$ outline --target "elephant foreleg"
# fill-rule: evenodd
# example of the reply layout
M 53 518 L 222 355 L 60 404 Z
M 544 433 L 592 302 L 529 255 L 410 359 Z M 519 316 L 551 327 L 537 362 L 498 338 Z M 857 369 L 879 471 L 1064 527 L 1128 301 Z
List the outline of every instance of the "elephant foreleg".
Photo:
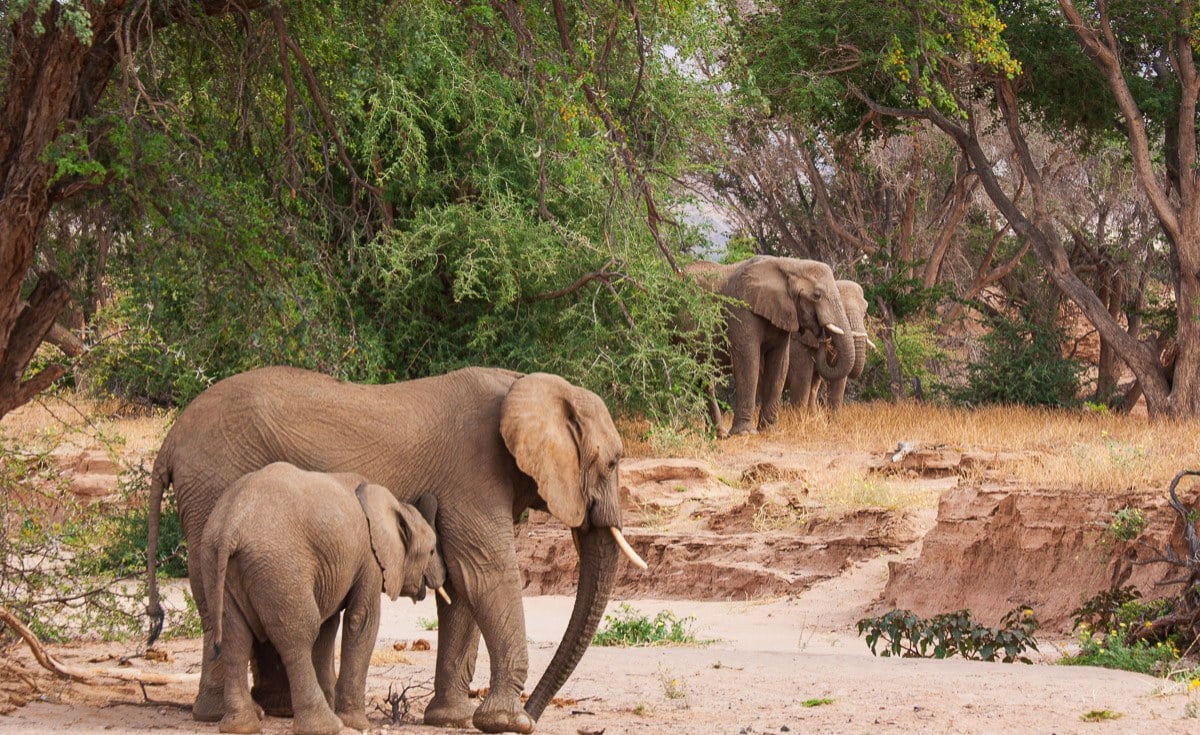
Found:
M 761 382 L 759 387 L 762 403 L 758 425 L 759 430 L 764 430 L 777 422 L 784 382 L 787 374 L 789 345 L 786 336 L 782 344 L 773 346 L 767 349 L 763 357 L 762 374 Z
M 340 625 L 341 613 L 335 613 L 322 624 L 313 651 L 313 661 L 319 684 L 330 706 L 334 706 L 334 700 L 336 676 L 334 664 L 334 652 L 337 634 Z
M 424 724 L 442 727 L 469 728 L 475 708 L 469 697 L 469 689 L 474 676 L 480 638 L 480 631 L 467 604 L 458 604 L 464 597 L 452 577 L 448 582 L 448 591 L 455 604 L 449 605 L 439 596 L 436 601 L 438 613 L 438 646 L 436 661 L 434 695 L 424 713 Z
M 467 580 L 468 600 L 488 650 L 491 666 L 490 692 L 472 717 L 474 726 L 485 733 L 505 732 L 528 733 L 533 731 L 534 722 L 526 712 L 520 698 L 528 672 L 528 654 L 520 578 L 514 548 L 511 543 L 502 551 L 498 551 L 488 568 L 475 570 L 474 579 Z
M 846 377 L 828 383 L 827 390 L 827 399 L 830 411 L 835 411 L 839 410 L 843 404 L 848 381 Z
M 263 709 L 266 714 L 281 717 L 291 717 L 293 713 L 291 690 L 288 673 L 280 656 L 274 645 L 269 641 L 261 641 L 255 640 L 253 648 L 252 669 L 254 685 L 251 691 L 254 699 Z

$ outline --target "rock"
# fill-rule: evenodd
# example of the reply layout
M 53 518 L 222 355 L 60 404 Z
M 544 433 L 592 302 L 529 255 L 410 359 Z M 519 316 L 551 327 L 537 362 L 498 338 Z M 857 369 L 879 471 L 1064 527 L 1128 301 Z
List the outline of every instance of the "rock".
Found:
M 1116 540 L 1103 533 L 1115 510 L 1125 507 L 1145 508 L 1149 523 L 1141 539 L 1157 550 L 1165 547 L 1177 522 L 1173 511 L 1165 505 L 1165 492 L 1110 495 L 1054 489 L 1022 489 L 999 487 L 961 487 L 944 493 L 939 504 L 935 527 L 924 537 L 921 553 L 914 561 L 889 563 L 889 579 L 880 602 L 879 609 L 906 608 L 923 617 L 968 607 L 983 624 L 996 625 L 1005 613 L 1020 605 L 1031 604 L 1044 628 L 1069 631 L 1073 612 L 1083 600 L 1115 585 L 1133 584 L 1153 598 L 1175 590 L 1154 586 L 1169 572 L 1163 563 L 1134 565 L 1132 561 L 1150 553 L 1141 545 Z

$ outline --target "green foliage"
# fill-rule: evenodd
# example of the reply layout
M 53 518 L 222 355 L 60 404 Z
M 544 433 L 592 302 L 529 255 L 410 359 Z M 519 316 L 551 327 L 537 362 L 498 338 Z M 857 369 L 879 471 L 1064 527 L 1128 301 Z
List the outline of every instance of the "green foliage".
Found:
M 1122 611 L 1128 604 L 1140 601 L 1141 592 L 1131 585 L 1102 591 L 1083 601 L 1079 607 L 1072 611 L 1074 629 L 1089 627 L 1093 629 L 1106 629 L 1120 622 L 1130 623 L 1128 617 L 1122 616 Z
M 932 324 L 924 320 L 897 324 L 893 337 L 903 385 L 910 386 L 915 378 L 932 394 L 944 390 L 934 369 L 948 358 L 946 352 L 939 347 Z M 863 400 L 891 399 L 890 378 L 885 355 L 882 349 L 869 350 L 861 379 L 857 381 L 859 397 Z
M 990 332 L 983 337 L 983 351 L 978 361 L 970 363 L 967 370 L 967 385 L 955 394 L 958 400 L 974 404 L 994 403 L 1057 406 L 1068 406 L 1077 404 L 1082 367 L 1078 361 L 1063 356 L 1061 346 L 1064 339 L 1062 331 L 1056 324 L 1045 324 L 1026 315 L 1012 318 L 999 315 L 990 320 Z
M 144 543 L 144 529 L 139 538 L 130 521 L 138 513 L 126 510 L 144 502 L 135 476 L 120 483 L 117 494 L 103 503 L 86 504 L 71 493 L 49 452 L 25 453 L 0 443 L 0 598 L 43 640 L 61 642 L 85 636 L 117 641 L 143 635 L 145 622 Z M 200 625 L 191 596 L 184 593 L 182 606 L 167 604 L 168 628 L 175 635 L 197 633 Z
M 873 655 L 888 656 L 947 658 L 958 655 L 973 660 L 1031 663 L 1023 653 L 1027 650 L 1038 650 L 1034 634 L 1039 625 L 1031 608 L 1022 606 L 1011 611 L 1002 618 L 999 629 L 982 626 L 974 620 L 969 610 L 940 614 L 926 620 L 907 610 L 893 610 L 881 616 L 861 619 L 857 624 L 859 635 L 866 634 L 866 641 Z M 883 648 L 876 651 L 882 640 Z
M 1123 716 L 1121 713 L 1105 709 L 1099 710 L 1091 710 L 1080 716 L 1081 720 L 1087 722 L 1099 722 L 1119 719 Z
M 1085 628 L 1081 632 L 1079 642 L 1082 650 L 1077 654 L 1063 657 L 1059 662 L 1064 665 L 1084 665 L 1123 670 L 1160 676 L 1166 675 L 1179 657 L 1179 652 L 1170 641 L 1147 642 L 1139 640 L 1129 641 L 1125 624 L 1121 623 L 1118 628 L 1096 634 Z
M 692 628 L 695 619 L 692 615 L 681 619 L 673 612 L 665 610 L 650 618 L 626 603 L 621 603 L 617 613 L 606 615 L 601 629 L 594 635 L 593 644 L 600 646 L 626 646 L 684 645 L 702 643 L 697 640 Z
M 882 251 L 857 267 L 857 278 L 863 286 L 865 299 L 873 309 L 878 302 L 884 303 L 891 312 L 897 322 L 904 322 L 927 312 L 950 293 L 948 284 L 939 284 L 933 287 L 926 287 L 922 279 L 917 277 L 925 260 L 907 261 L 893 258 Z
M 831 698 L 810 698 L 812 699 L 803 700 L 800 704 L 804 707 L 808 708 L 832 704 L 835 700 Z
M 53 229 L 47 247 L 84 302 L 100 262 L 87 242 L 110 242 L 106 267 L 116 300 L 95 324 L 106 348 L 87 365 L 91 385 L 157 401 L 184 403 L 214 380 L 263 364 L 291 364 L 361 381 L 381 382 L 430 375 L 474 363 L 555 372 L 599 392 L 616 405 L 661 416 L 699 413 L 715 368 L 696 358 L 720 310 L 698 300 L 669 268 L 647 224 L 646 206 L 608 127 L 610 118 L 654 189 L 658 209 L 667 217 L 675 205 L 668 184 L 695 169 L 688 155 L 697 136 L 716 141 L 727 116 L 717 80 L 698 78 L 691 64 L 714 61 L 717 8 L 693 1 L 638 9 L 637 22 L 624 6 L 568 12 L 575 56 L 564 55 L 550 6 L 524 7 L 519 30 L 485 4 L 401 3 L 382 9 L 362 0 L 286 8 L 287 30 L 316 74 L 324 117 L 295 57 L 281 67 L 273 23 L 228 14 L 164 28 L 136 65 L 144 94 L 161 101 L 152 118 L 129 114 L 119 89 L 98 104 L 87 129 L 62 138 L 50 157 L 63 183 L 105 180 L 55 215 L 72 226 Z M 663 246 L 678 253 L 693 233 L 663 224 Z M 674 317 L 686 309 L 697 318 L 693 332 L 681 335 Z M 583 93 L 581 79 L 601 91 L 592 101 Z
M 1128 542 L 1137 538 L 1145 529 L 1148 523 L 1148 519 L 1143 509 L 1126 507 L 1112 512 L 1112 519 L 1106 528 L 1106 532 L 1115 539 Z
M 433 631 L 438 630 L 439 622 L 436 617 L 430 618 L 419 617 L 417 620 L 418 625 L 424 630 L 429 631 Z

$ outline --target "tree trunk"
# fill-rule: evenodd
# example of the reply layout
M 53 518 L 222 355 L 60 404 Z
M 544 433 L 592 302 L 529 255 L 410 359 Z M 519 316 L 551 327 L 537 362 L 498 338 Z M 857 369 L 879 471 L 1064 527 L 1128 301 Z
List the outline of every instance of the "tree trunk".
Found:
M 0 417 L 26 402 L 67 371 L 65 365 L 49 365 L 34 376 L 25 377 L 31 360 L 69 300 L 69 292 L 63 280 L 50 271 L 40 274 L 28 302 L 22 299 L 22 290 L 34 265 L 37 241 L 58 193 L 50 186 L 55 166 L 43 158 L 60 133 L 78 130 L 110 82 L 121 50 L 117 38 L 123 39 L 128 53 L 154 28 L 163 26 L 192 11 L 192 2 L 130 3 L 126 0 L 86 1 L 82 4 L 91 28 L 90 46 L 81 41 L 63 15 L 64 3 L 48 2 L 44 13 L 37 15 L 38 3 L 28 3 L 21 16 L 5 16 L 12 32 L 11 52 L 0 117 Z M 260 7 L 265 0 L 200 0 L 200 9 L 209 14 Z

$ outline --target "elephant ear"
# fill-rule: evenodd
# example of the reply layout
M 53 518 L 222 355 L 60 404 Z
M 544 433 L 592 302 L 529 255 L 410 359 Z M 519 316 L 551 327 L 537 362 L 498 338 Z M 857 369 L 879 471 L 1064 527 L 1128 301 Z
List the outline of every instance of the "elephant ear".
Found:
M 383 579 L 383 591 L 393 601 L 400 595 L 404 580 L 406 552 L 410 540 L 412 519 L 408 514 L 420 519 L 419 514 L 411 507 L 398 501 L 387 488 L 377 485 L 362 483 L 354 490 L 366 517 L 372 554 L 381 571 Z
M 788 281 L 790 276 L 781 268 L 777 258 L 756 257 L 744 263 L 731 281 L 728 295 L 744 301 L 754 313 L 766 319 L 779 329 L 789 332 L 797 332 L 800 327 L 794 297 L 795 289 Z
M 546 502 L 551 514 L 574 529 L 582 525 L 586 510 L 586 502 L 582 492 L 579 441 L 582 435 L 579 419 L 570 400 L 574 386 L 559 376 L 536 372 L 514 381 L 503 403 L 500 428 L 506 446 L 516 461 L 518 468 L 536 482 L 539 494 Z

